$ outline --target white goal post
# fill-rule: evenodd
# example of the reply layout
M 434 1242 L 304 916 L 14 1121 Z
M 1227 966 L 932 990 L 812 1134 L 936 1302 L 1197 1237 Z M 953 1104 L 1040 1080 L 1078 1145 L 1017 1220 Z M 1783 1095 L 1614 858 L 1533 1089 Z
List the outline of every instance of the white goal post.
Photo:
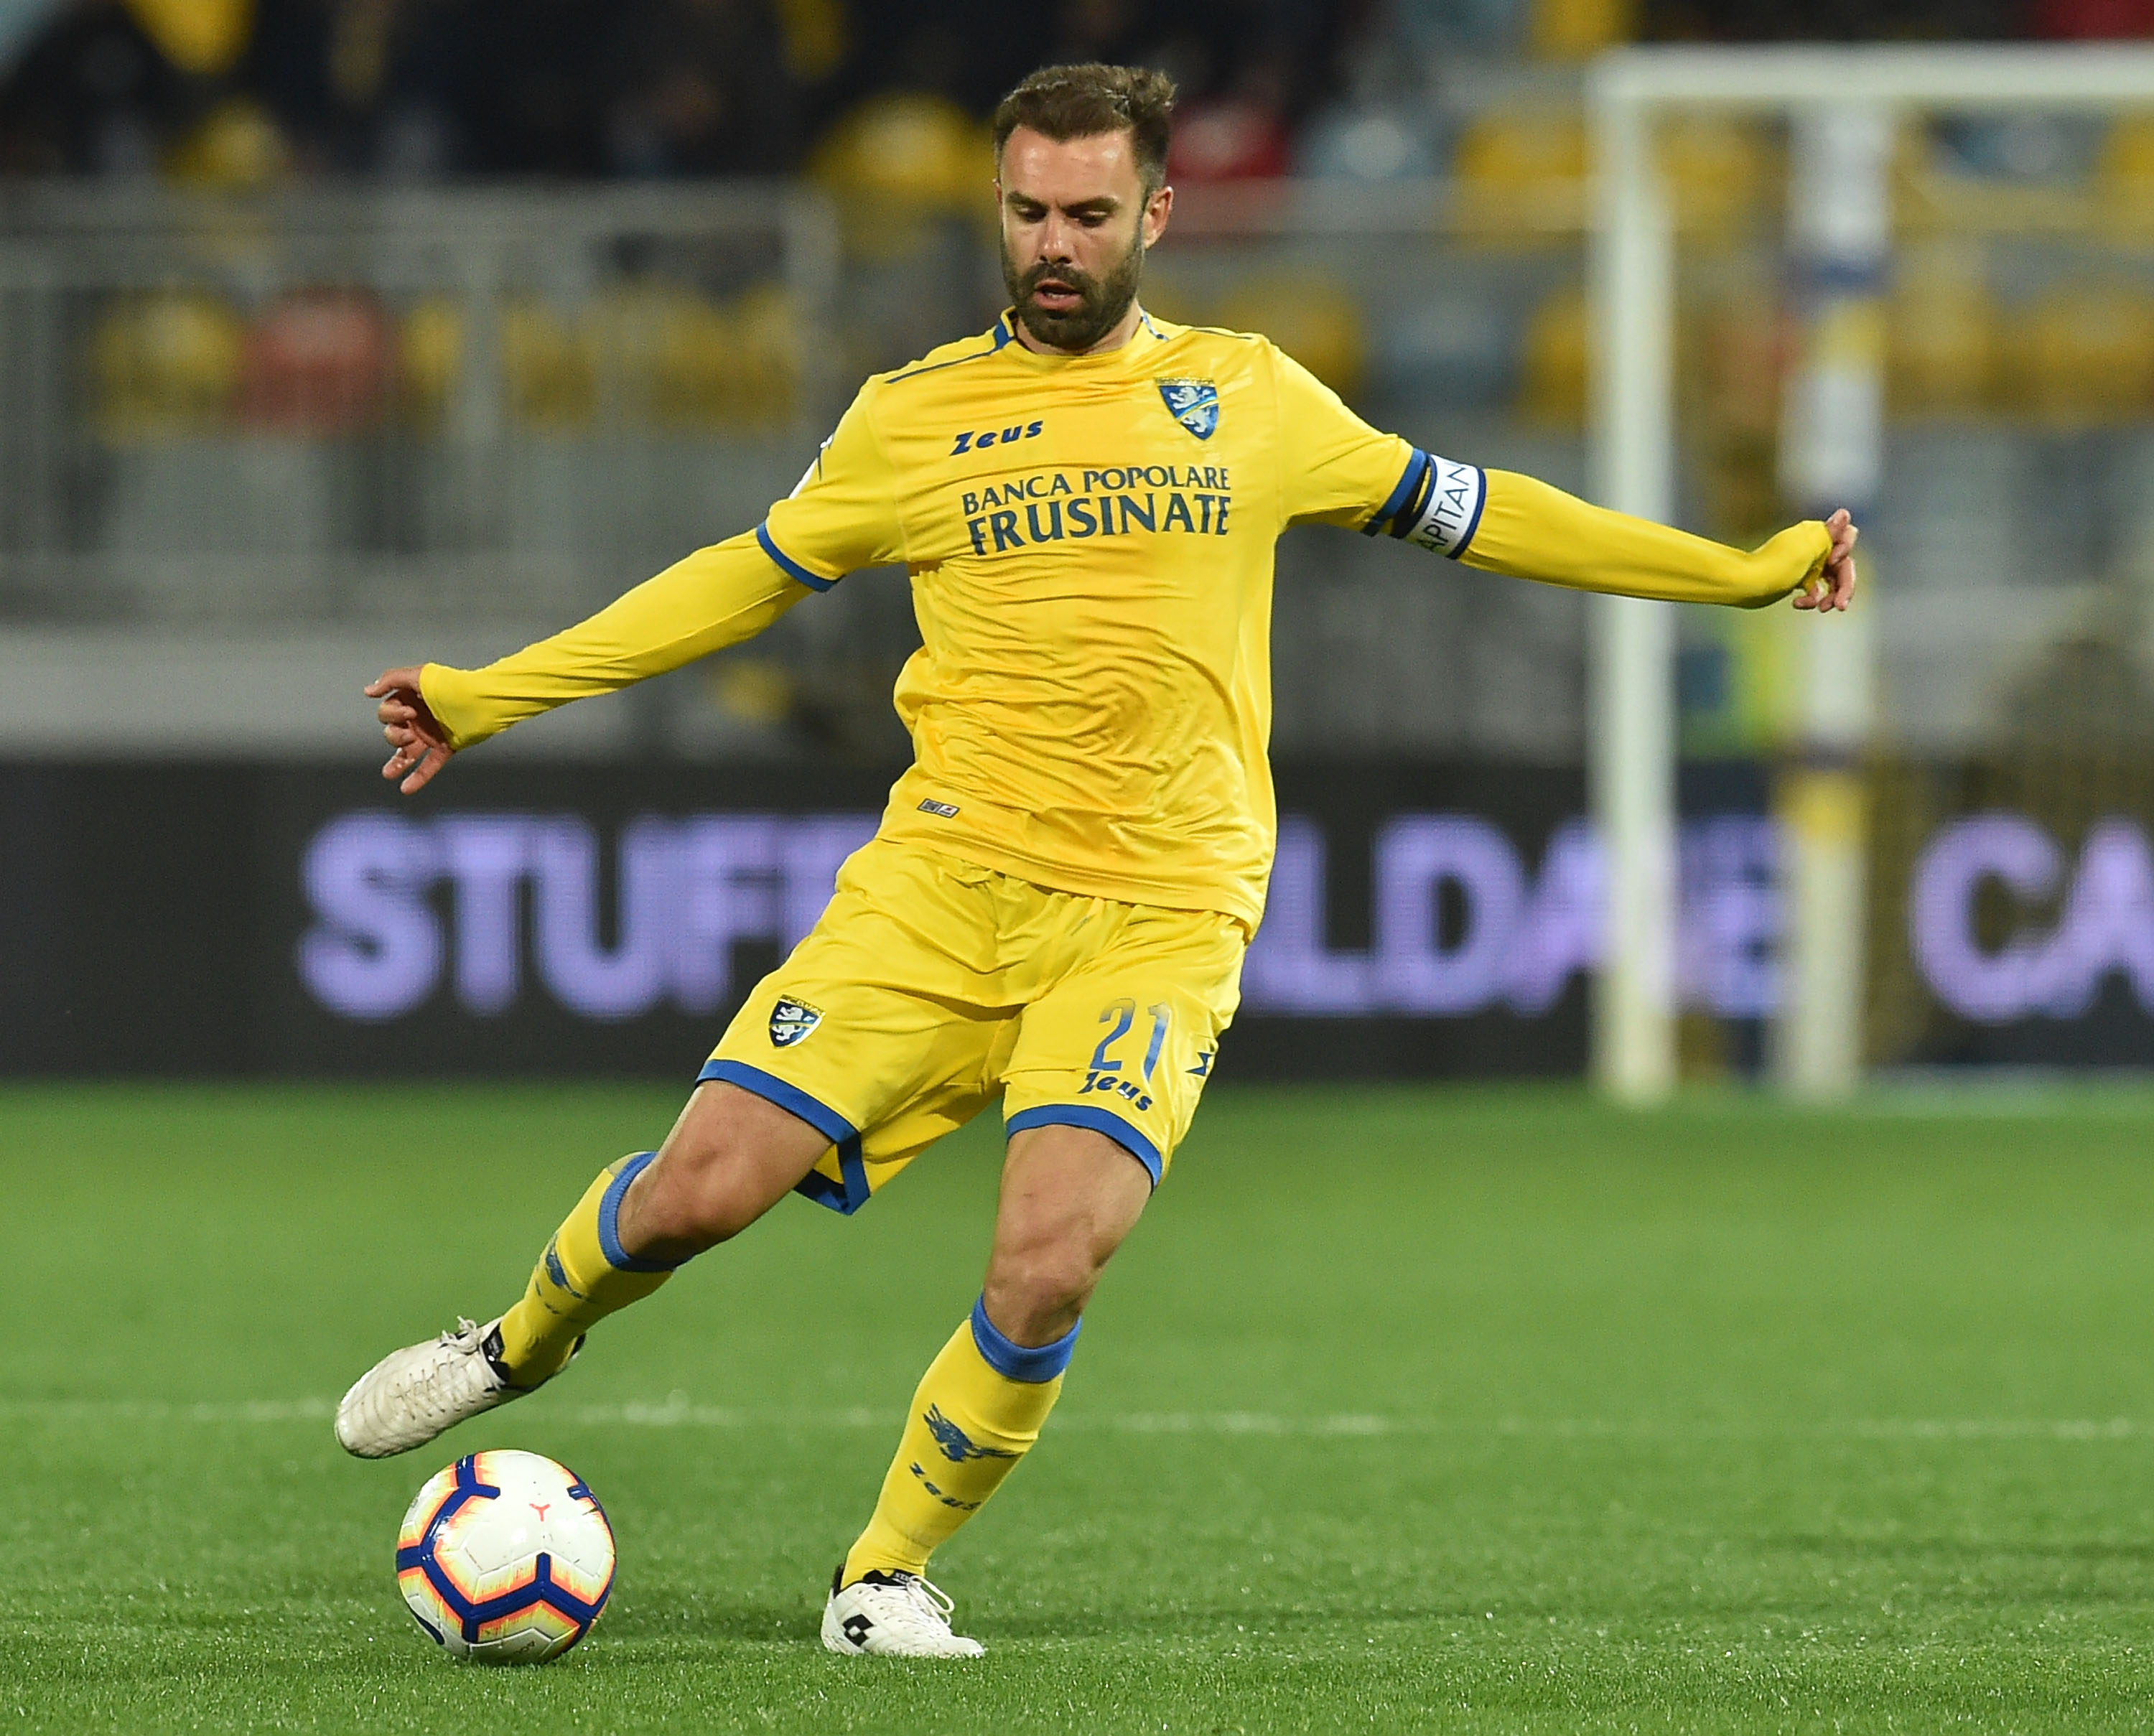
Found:
M 1809 49 L 1641 48 L 1616 51 L 1595 63 L 1587 83 L 1595 179 L 1589 274 L 1595 362 L 1590 419 L 1592 488 L 1602 504 L 1663 522 L 1675 518 L 1674 229 L 1653 140 L 1656 121 L 1681 112 L 1739 111 L 1808 121 L 1937 109 L 1954 113 L 2154 108 L 2154 47 L 1878 46 Z M 1676 1085 L 1677 826 L 1674 605 L 1602 596 L 1595 600 L 1590 667 L 1590 785 L 1608 868 L 1606 947 L 1592 1013 L 1592 1074 L 1601 1090 L 1623 1101 L 1651 1102 Z M 1863 933 L 1860 830 L 1794 825 L 1784 855 L 1782 993 L 1773 1053 L 1780 1081 L 1803 1095 L 1831 1097 L 1853 1089 L 1860 1073 Z M 1804 636 L 1814 665 L 1867 658 L 1868 634 L 1840 632 L 1837 617 Z M 1865 690 L 1866 670 L 1818 666 L 1805 671 L 1801 686 L 1821 697 Z M 1881 159 L 1876 187 L 1845 186 L 1854 204 L 1883 197 Z

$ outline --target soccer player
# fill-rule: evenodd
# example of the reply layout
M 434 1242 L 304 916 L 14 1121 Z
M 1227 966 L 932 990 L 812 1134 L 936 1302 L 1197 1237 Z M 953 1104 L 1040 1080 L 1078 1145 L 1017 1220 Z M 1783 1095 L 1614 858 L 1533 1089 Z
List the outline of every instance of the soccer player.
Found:
M 1173 87 L 1156 72 L 1093 64 L 1042 69 L 1006 97 L 993 121 L 1006 312 L 991 329 L 866 383 L 799 485 L 754 531 L 693 554 L 576 627 L 475 671 L 434 664 L 388 671 L 369 687 L 393 750 L 383 774 L 416 792 L 458 753 L 526 717 L 670 670 L 751 636 L 862 567 L 905 565 L 923 636 L 895 692 L 916 748 L 875 839 L 845 862 L 823 919 L 731 1021 L 664 1146 L 607 1167 L 545 1245 L 522 1298 L 501 1315 L 391 1354 L 351 1387 L 335 1417 L 339 1441 L 367 1458 L 401 1453 L 554 1378 L 603 1318 L 659 1289 L 681 1264 L 746 1229 L 790 1191 L 852 1213 L 932 1142 L 1001 1099 L 1009 1141 L 982 1295 L 922 1376 L 872 1516 L 833 1577 L 821 1636 L 838 1653 L 975 1657 L 925 1572 L 932 1552 L 979 1509 L 1033 1445 L 1060 1391 L 1088 1299 L 1185 1136 L 1231 1015 L 1274 851 L 1267 645 L 1274 540 L 1290 524 L 1319 522 L 1391 538 L 1491 572 L 1641 596 L 1835 611 L 1850 600 L 1855 533 L 1845 513 L 1792 527 L 1749 554 L 1588 505 L 1532 479 L 1431 455 L 1370 427 L 1263 337 L 1156 321 L 1136 299 L 1147 252 L 1167 228 L 1173 193 L 1163 181 Z

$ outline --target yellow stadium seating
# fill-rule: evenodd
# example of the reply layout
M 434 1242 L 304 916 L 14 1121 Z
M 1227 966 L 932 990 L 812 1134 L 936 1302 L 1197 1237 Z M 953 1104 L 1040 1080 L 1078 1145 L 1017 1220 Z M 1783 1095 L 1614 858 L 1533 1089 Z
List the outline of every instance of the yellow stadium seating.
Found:
M 236 310 L 217 298 L 197 291 L 172 289 L 115 298 L 93 329 L 89 359 L 97 388 L 97 419 L 105 439 L 118 443 L 174 438 L 217 430 L 230 420 L 241 375 L 244 324 Z

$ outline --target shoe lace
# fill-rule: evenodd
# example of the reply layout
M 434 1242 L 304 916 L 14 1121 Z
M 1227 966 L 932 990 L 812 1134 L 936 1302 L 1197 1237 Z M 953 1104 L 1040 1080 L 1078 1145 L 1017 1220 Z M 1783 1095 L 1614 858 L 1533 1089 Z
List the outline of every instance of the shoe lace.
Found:
M 437 1343 L 443 1348 L 467 1350 L 476 1347 L 476 1339 L 479 1330 L 478 1324 L 467 1317 L 459 1316 L 456 1328 L 442 1332 Z
M 460 1317 L 457 1328 L 440 1333 L 432 1347 L 435 1354 L 416 1361 L 408 1367 L 401 1382 L 408 1402 L 420 1404 L 433 1415 L 454 1402 L 444 1385 L 468 1355 L 477 1348 L 478 1325 L 469 1319 Z
M 460 1316 L 456 1330 L 443 1331 L 436 1341 L 434 1355 L 420 1361 L 412 1371 L 419 1381 L 431 1391 L 478 1348 L 477 1323 Z
M 404 1385 L 406 1403 L 414 1406 L 431 1421 L 452 1413 L 458 1407 L 452 1376 L 462 1367 L 464 1359 L 478 1348 L 479 1327 L 475 1321 L 459 1316 L 456 1329 L 443 1331 L 435 1341 L 436 1354 L 421 1361 L 410 1369 Z
M 922 1618 L 945 1630 L 950 1626 L 950 1618 L 954 1611 L 954 1601 L 931 1581 L 919 1575 L 909 1575 L 901 1581 L 902 1588 L 909 1602 Z

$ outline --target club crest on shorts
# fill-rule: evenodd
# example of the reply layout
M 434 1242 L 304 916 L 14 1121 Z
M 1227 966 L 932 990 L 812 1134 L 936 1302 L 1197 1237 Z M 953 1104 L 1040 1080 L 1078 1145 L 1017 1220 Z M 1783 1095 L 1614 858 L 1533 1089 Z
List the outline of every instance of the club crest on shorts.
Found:
M 1167 409 L 1181 426 L 1199 440 L 1207 440 L 1216 430 L 1219 417 L 1218 388 L 1209 380 L 1161 380 L 1156 384 Z
M 768 1035 L 774 1047 L 790 1047 L 805 1038 L 816 1029 L 824 1016 L 821 1011 L 789 996 L 778 1000 L 773 1008 L 768 1023 Z

